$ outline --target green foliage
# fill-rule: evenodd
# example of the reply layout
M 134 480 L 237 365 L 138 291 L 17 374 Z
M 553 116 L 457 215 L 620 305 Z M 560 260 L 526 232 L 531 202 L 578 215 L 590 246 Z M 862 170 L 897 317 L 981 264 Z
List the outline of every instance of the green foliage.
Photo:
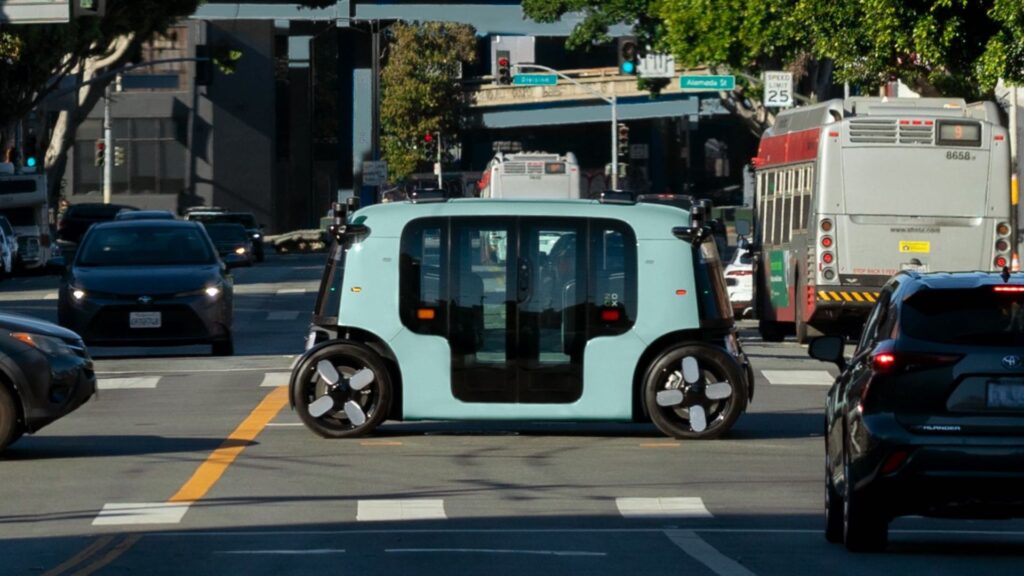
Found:
M 56 86 L 56 80 L 67 74 L 85 59 L 104 56 L 114 39 L 133 33 L 139 38 L 147 38 L 155 32 L 164 30 L 177 19 L 194 13 L 199 2 L 195 0 L 107 0 L 105 17 L 75 19 L 66 24 L 0 26 L 0 126 L 22 117 L 50 90 Z
M 571 11 L 585 15 L 566 43 L 571 48 L 609 41 L 608 27 L 615 24 L 631 25 L 639 36 L 656 49 L 667 49 L 685 66 L 714 66 L 758 76 L 764 69 L 793 69 L 800 77 L 812 62 L 834 63 L 836 80 L 853 82 L 869 90 L 892 78 L 899 78 L 921 91 L 974 98 L 990 94 L 998 79 L 1024 82 L 1024 3 L 1020 0 L 614 0 L 523 0 L 524 12 L 532 19 L 544 22 L 555 21 Z
M 427 154 L 422 142 L 425 134 L 441 133 L 442 145 L 446 147 L 457 142 L 462 128 L 464 100 L 458 74 L 462 63 L 473 63 L 476 58 L 476 42 L 474 28 L 465 25 L 449 23 L 428 22 L 424 23 L 397 23 L 389 28 L 388 58 L 381 75 L 381 109 L 382 151 L 392 177 L 401 179 L 417 171 L 422 165 L 433 161 Z

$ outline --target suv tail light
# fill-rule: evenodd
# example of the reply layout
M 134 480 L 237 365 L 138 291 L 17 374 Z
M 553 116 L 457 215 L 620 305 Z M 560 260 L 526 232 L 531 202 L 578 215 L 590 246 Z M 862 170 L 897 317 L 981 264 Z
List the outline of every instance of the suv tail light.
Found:
M 880 352 L 872 356 L 872 368 L 876 374 L 888 375 L 906 373 L 952 365 L 958 362 L 962 357 L 962 355 L 894 352 Z

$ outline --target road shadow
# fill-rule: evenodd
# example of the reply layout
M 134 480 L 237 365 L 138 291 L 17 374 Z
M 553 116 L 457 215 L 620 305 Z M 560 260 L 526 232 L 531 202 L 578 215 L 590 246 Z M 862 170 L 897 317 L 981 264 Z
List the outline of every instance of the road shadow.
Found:
M 59 459 L 139 456 L 178 453 L 202 453 L 209 452 L 218 448 L 245 447 L 258 444 L 254 441 L 242 441 L 212 437 L 181 437 L 146 435 L 83 435 L 69 436 L 43 435 L 37 436 L 27 435 L 0 453 L 0 462 L 38 461 Z

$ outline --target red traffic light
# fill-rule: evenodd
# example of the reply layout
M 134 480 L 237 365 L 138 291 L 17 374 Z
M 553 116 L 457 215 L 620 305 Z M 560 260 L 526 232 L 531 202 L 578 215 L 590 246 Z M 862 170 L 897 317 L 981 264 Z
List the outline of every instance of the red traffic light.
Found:
M 433 142 L 433 135 L 430 133 L 426 133 L 423 138 L 423 139 L 425 143 L 429 143 Z
M 106 150 L 105 149 L 105 143 L 101 141 L 100 141 L 96 143 L 96 149 L 100 151 Z
M 501 67 L 505 67 L 509 66 L 510 62 L 508 58 L 503 58 L 498 59 L 498 65 Z

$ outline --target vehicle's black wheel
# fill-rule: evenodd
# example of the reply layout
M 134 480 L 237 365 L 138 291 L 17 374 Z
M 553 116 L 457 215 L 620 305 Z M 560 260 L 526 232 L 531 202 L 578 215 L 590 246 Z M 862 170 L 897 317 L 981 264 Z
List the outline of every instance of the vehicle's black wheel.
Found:
M 215 356 L 232 356 L 234 353 L 233 336 L 229 334 L 227 338 L 223 340 L 214 341 L 212 344 L 212 354 Z
M 785 338 L 785 330 L 782 323 L 764 320 L 760 320 L 758 326 L 758 330 L 763 341 L 768 342 L 782 342 Z
M 748 390 L 742 367 L 724 350 L 701 344 L 690 344 L 669 349 L 655 359 L 647 370 L 644 382 L 644 402 L 654 424 L 666 435 L 677 438 L 708 439 L 718 437 L 729 430 L 747 406 Z
M 13 393 L 4 385 L 0 383 L 0 452 L 21 437 L 22 433 L 21 426 L 18 420 L 18 414 Z
M 875 504 L 869 500 L 863 492 L 855 489 L 855 479 L 851 476 L 848 458 L 844 466 L 843 529 L 843 539 L 847 549 L 853 552 L 875 552 L 883 550 L 887 546 L 888 536 L 888 519 L 879 513 Z
M 372 431 L 387 418 L 393 395 L 390 375 L 382 359 L 373 350 L 355 343 L 339 343 L 325 347 L 311 355 L 297 366 L 294 375 L 293 400 L 299 417 L 310 430 L 325 438 L 341 438 L 362 436 Z
M 835 488 L 831 475 L 828 470 L 827 461 L 828 457 L 826 453 L 825 488 L 825 537 L 828 542 L 833 543 L 843 543 L 844 539 L 844 507 L 842 497 Z

